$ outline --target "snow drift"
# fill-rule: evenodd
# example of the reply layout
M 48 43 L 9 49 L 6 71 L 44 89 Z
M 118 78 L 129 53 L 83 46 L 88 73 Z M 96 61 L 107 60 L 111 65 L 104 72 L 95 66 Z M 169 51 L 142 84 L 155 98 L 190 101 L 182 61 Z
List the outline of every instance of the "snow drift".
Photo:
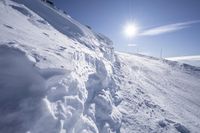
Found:
M 118 88 L 112 75 L 113 71 L 112 62 L 114 62 L 114 56 L 112 42 L 107 38 L 100 34 L 94 33 L 86 27 L 80 24 L 67 15 L 49 6 L 45 3 L 39 0 L 19 1 L 16 0 L 17 3 L 7 0 L 0 1 L 1 14 L 0 23 L 1 32 L 0 41 L 0 76 L 1 96 L 0 100 L 1 104 L 0 111 L 0 132 L 15 133 L 29 132 L 32 133 L 44 133 L 71 132 L 75 133 L 86 132 L 94 132 L 116 131 L 120 129 L 121 121 L 121 115 L 115 104 L 117 92 Z M 12 21 L 14 17 L 15 22 Z
M 114 53 L 113 44 L 111 40 L 99 33 L 95 33 L 89 28 L 81 24 L 65 13 L 39 0 L 0 0 L 0 67 L 0 132 L 14 133 L 105 133 L 158 132 L 179 132 L 183 133 L 194 132 L 198 132 L 200 128 L 199 100 L 200 72 L 199 68 L 170 61 L 139 55 L 133 55 L 121 53 Z

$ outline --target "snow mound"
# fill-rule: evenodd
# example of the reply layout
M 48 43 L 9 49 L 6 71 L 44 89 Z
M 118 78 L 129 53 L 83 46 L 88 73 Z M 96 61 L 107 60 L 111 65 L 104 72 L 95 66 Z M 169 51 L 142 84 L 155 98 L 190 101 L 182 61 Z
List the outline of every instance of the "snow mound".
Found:
M 0 3 L 0 41 L 0 104 L 0 132 L 13 133 L 42 133 L 46 132 L 51 133 L 63 133 L 67 132 L 76 133 L 97 133 L 107 131 L 120 131 L 121 115 L 115 103 L 120 98 L 115 98 L 119 89 L 113 76 L 113 69 L 112 62 L 115 61 L 112 41 L 100 34 L 95 33 L 86 27 L 82 25 L 67 15 L 39 0 L 16 0 L 12 1 L 8 0 L 2 0 Z M 99 112 L 103 113 L 102 117 L 97 113 Z M 107 102 L 106 106 L 102 104 L 103 102 Z M 103 109 L 110 110 L 105 112 Z

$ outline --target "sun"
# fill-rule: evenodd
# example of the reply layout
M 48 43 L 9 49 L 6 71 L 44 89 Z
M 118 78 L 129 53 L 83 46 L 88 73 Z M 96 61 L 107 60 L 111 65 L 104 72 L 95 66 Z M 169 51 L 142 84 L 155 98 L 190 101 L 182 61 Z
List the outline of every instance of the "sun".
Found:
M 124 33 L 127 37 L 131 38 L 136 36 L 138 32 L 139 27 L 138 29 L 138 26 L 134 23 L 127 23 L 124 27 Z

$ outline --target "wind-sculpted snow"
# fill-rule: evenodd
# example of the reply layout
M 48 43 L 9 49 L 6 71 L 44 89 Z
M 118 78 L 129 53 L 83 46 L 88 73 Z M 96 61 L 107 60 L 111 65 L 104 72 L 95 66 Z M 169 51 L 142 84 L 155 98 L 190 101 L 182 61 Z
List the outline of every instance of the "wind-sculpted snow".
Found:
M 35 12 L 44 19 L 55 28 L 60 32 L 64 34 L 70 38 L 71 39 L 76 40 L 90 49 L 94 50 L 101 45 L 101 49 L 102 48 L 107 50 L 110 51 L 112 46 L 112 42 L 106 37 L 101 37 L 101 39 L 100 40 L 100 35 L 96 35 L 98 34 L 92 32 L 91 29 L 87 28 L 87 27 L 82 25 L 78 22 L 73 19 L 62 12 L 57 10 L 55 10 L 51 7 L 50 7 L 46 4 L 40 0 L 13 0 L 15 1 L 23 4 L 33 11 Z M 108 44 L 110 48 L 108 49 L 106 48 Z M 23 11 L 24 9 L 23 10 L 21 9 L 20 11 Z M 103 44 L 103 48 L 102 46 Z M 106 53 L 107 51 L 106 52 L 103 53 Z
M 0 46 L 0 82 L 1 88 L 0 92 L 1 96 L 0 101 L 1 105 L 0 110 L 0 132 L 9 132 L 7 133 L 16 132 L 18 133 L 25 132 L 30 129 L 34 131 L 35 129 L 38 133 L 38 128 L 34 129 L 33 124 L 34 126 L 45 112 L 49 119 L 53 119 L 55 122 L 53 115 L 48 115 L 49 111 L 48 110 L 46 96 L 49 92 L 46 81 L 47 77 L 50 78 L 53 76 L 66 74 L 63 70 L 56 69 L 58 70 L 45 69 L 45 73 L 41 74 L 43 70 L 38 68 L 34 67 L 33 63 L 29 61 L 24 52 L 21 51 L 15 48 L 11 48 L 3 45 L 4 46 Z M 45 76 L 50 74 L 51 76 Z
M 113 71 L 114 53 L 112 43 L 109 39 L 100 34 L 94 33 L 86 27 L 80 24 L 68 16 L 45 4 L 38 0 L 32 1 L 18 1 L 19 3 L 7 0 L 1 0 L 0 5 L 0 71 L 0 132 L 13 133 L 94 133 L 115 132 L 120 130 L 122 116 L 117 107 L 122 99 L 118 94 L 119 87 L 115 82 Z
M 0 74 L 1 96 L 0 100 L 1 106 L 0 111 L 1 115 L 0 126 L 0 132 L 15 133 L 13 132 L 20 133 L 28 131 L 32 133 L 41 133 L 46 132 L 50 133 L 69 132 L 79 133 L 82 132 L 91 132 L 95 133 L 113 130 L 115 131 L 120 129 L 121 121 L 121 115 L 120 113 L 113 103 L 112 96 L 109 90 L 109 81 L 106 69 L 102 63 L 96 65 L 96 73 L 90 75 L 96 75 L 96 77 L 90 76 L 86 87 L 84 82 L 80 79 L 76 73 L 61 69 L 42 69 L 35 67 L 34 62 L 32 62 L 27 58 L 25 53 L 16 48 L 5 45 L 0 45 Z M 94 106 L 95 110 L 89 110 L 89 106 Z
M 1 10 L 0 15 L 0 133 L 121 133 L 151 133 L 176 132 L 187 133 L 192 132 L 197 133 L 200 129 L 200 116 L 199 112 L 200 108 L 200 92 L 199 88 L 200 84 L 200 72 L 199 68 L 188 65 L 166 60 L 162 60 L 151 57 L 140 55 L 133 55 L 122 53 L 118 53 L 114 54 L 113 44 L 111 40 L 101 34 L 92 32 L 91 28 L 82 25 L 61 11 L 39 0 L 0 0 L 0 7 Z

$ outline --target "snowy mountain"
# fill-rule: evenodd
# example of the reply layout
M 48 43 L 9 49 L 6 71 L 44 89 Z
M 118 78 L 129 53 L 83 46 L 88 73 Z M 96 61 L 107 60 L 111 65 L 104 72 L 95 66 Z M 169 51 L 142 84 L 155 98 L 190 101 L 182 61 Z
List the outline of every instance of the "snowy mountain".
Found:
M 0 15 L 0 133 L 110 133 L 114 132 L 118 133 L 165 132 L 177 132 L 186 133 L 193 132 L 197 133 L 200 129 L 200 69 L 195 67 L 174 62 L 141 55 L 132 55 L 118 52 L 114 52 L 112 41 L 103 35 L 92 31 L 91 29 L 81 24 L 65 13 L 40 0 L 0 0 L 0 7 L 1 10 Z
M 156 58 L 140 55 L 133 55 L 122 53 L 117 53 L 118 57 L 118 61 L 120 64 L 120 76 L 122 97 L 125 98 L 119 106 L 124 110 L 122 124 L 122 132 L 140 132 L 144 133 L 151 132 L 177 132 L 186 133 L 191 132 L 198 133 L 200 128 L 200 110 L 199 112 L 200 105 L 200 97 L 199 99 L 200 91 L 200 69 L 188 65 L 166 60 L 161 60 Z
M 195 66 L 200 67 L 200 56 L 196 55 L 197 56 L 187 56 L 175 57 L 167 58 L 168 60 L 177 61 L 183 63 L 189 64 Z

